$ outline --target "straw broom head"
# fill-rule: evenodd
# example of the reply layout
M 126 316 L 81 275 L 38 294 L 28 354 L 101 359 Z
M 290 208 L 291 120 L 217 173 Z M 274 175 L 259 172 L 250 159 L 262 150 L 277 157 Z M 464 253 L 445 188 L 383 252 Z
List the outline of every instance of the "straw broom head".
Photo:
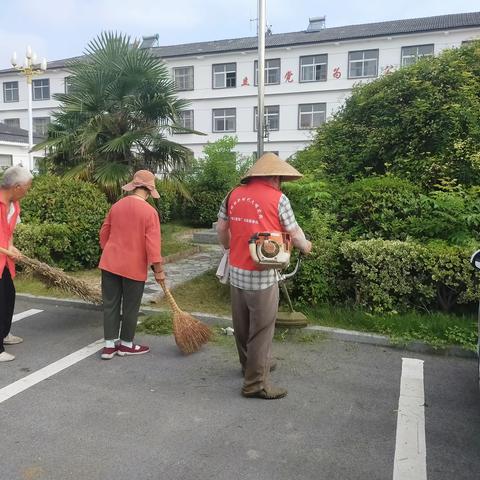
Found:
M 102 296 L 100 290 L 89 285 L 84 281 L 71 277 L 61 270 L 48 265 L 35 259 L 23 255 L 15 261 L 20 263 L 33 272 L 41 281 L 49 286 L 54 286 L 66 292 L 77 296 L 90 303 L 98 304 L 102 304 Z
M 160 282 L 173 313 L 173 329 L 175 341 L 182 353 L 189 354 L 196 352 L 205 344 L 212 338 L 212 332 L 209 326 L 201 322 L 188 313 L 181 310 L 176 303 L 171 293 L 166 287 L 165 282 Z

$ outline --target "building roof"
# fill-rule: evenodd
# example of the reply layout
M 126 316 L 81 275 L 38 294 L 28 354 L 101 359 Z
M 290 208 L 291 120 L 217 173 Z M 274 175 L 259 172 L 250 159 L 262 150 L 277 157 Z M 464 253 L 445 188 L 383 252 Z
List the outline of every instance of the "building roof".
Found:
M 7 142 L 24 143 L 28 145 L 28 131 L 26 130 L 14 127 L 10 127 L 0 122 L 0 142 Z M 33 143 L 36 144 L 43 140 L 43 138 L 35 135 L 33 137 Z
M 304 31 L 288 33 L 274 34 L 267 36 L 265 44 L 266 48 L 310 44 L 359 39 L 443 30 L 473 27 L 480 27 L 480 12 L 474 12 L 410 19 L 326 28 L 315 31 Z M 154 53 L 163 58 L 191 55 L 198 55 L 234 51 L 257 49 L 257 37 L 245 37 L 241 38 L 158 47 L 151 49 Z
M 472 12 L 399 20 L 326 28 L 320 30 L 273 34 L 266 36 L 266 49 L 285 46 L 313 44 L 389 36 L 465 28 L 480 27 L 480 12 Z M 155 47 L 151 48 L 152 52 L 162 58 L 171 58 L 185 56 L 210 54 L 257 49 L 257 37 L 248 37 Z M 68 62 L 82 57 L 74 57 L 48 62 L 48 69 L 64 68 Z M 0 70 L 0 73 L 14 72 L 14 69 Z

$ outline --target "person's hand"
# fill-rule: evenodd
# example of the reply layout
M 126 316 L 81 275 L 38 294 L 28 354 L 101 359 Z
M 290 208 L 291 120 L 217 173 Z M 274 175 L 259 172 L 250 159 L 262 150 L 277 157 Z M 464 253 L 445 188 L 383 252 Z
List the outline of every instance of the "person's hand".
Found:
M 9 256 L 15 260 L 19 259 L 22 255 L 20 251 L 15 247 L 12 245 L 8 248 Z
M 302 253 L 306 255 L 307 255 L 311 252 L 312 248 L 312 244 L 311 241 L 307 240 L 306 248 L 302 250 Z
M 164 271 L 160 271 L 162 272 L 154 273 L 154 275 L 155 281 L 160 284 L 161 282 L 165 282 L 166 279 Z

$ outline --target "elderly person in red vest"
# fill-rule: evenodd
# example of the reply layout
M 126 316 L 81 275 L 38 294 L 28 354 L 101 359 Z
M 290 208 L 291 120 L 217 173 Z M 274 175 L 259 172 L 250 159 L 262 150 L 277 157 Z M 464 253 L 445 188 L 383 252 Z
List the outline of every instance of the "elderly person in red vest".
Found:
M 147 170 L 140 170 L 135 173 L 132 181 L 121 188 L 132 193 L 113 204 L 100 230 L 100 244 L 103 251 L 99 266 L 102 271 L 102 290 L 104 313 L 104 330 L 105 346 L 101 355 L 101 359 L 110 359 L 117 355 L 123 356 L 143 354 L 149 352 L 149 346 L 133 344 L 138 315 L 149 265 L 153 267 L 155 279 L 160 282 L 165 280 L 162 264 L 160 223 L 158 213 L 147 201 L 148 197 L 160 198 L 155 186 L 155 175 Z
M 13 282 L 15 275 L 15 265 L 14 260 L 22 254 L 13 246 L 13 234 L 16 226 L 20 219 L 20 207 L 19 202 L 26 194 L 31 186 L 32 176 L 28 170 L 20 166 L 15 166 L 7 169 L 0 181 L 0 247 L 2 252 L 0 255 L 0 362 L 13 361 L 15 356 L 5 351 L 4 346 L 23 342 L 21 338 L 10 334 L 15 302 L 15 290 Z
M 267 399 L 277 399 L 286 396 L 287 389 L 273 386 L 269 382 L 269 372 L 274 366 L 271 356 L 271 349 L 278 306 L 279 294 L 275 269 L 265 269 L 252 260 L 249 250 L 249 241 L 253 234 L 259 232 L 287 232 L 291 235 L 292 243 L 304 253 L 309 253 L 312 246 L 297 223 L 288 198 L 280 191 L 281 181 L 290 181 L 303 177 L 298 171 L 273 153 L 266 153 L 255 164 L 242 179 L 242 185 L 234 189 L 223 202 L 218 215 L 217 231 L 220 242 L 225 249 L 229 250 L 232 315 L 235 338 L 240 362 L 244 373 L 243 396 Z

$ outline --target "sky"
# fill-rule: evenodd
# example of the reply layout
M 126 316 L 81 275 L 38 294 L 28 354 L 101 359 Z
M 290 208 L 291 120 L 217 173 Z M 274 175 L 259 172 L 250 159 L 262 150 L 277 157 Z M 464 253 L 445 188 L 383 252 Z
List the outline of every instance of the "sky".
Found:
M 12 51 L 16 51 L 19 59 L 23 58 L 26 46 L 31 45 L 39 58 L 45 57 L 51 61 L 81 55 L 88 43 L 103 31 L 117 31 L 138 39 L 145 35 L 159 34 L 159 45 L 166 45 L 251 36 L 256 36 L 257 0 L 51 0 L 0 0 L 0 68 L 9 68 Z M 329 27 L 455 13 L 480 11 L 480 0 L 407 0 L 403 1 L 371 0 L 341 0 L 326 2 L 315 0 L 267 0 L 267 23 L 275 34 L 305 30 L 310 17 L 326 15 L 326 26 Z

